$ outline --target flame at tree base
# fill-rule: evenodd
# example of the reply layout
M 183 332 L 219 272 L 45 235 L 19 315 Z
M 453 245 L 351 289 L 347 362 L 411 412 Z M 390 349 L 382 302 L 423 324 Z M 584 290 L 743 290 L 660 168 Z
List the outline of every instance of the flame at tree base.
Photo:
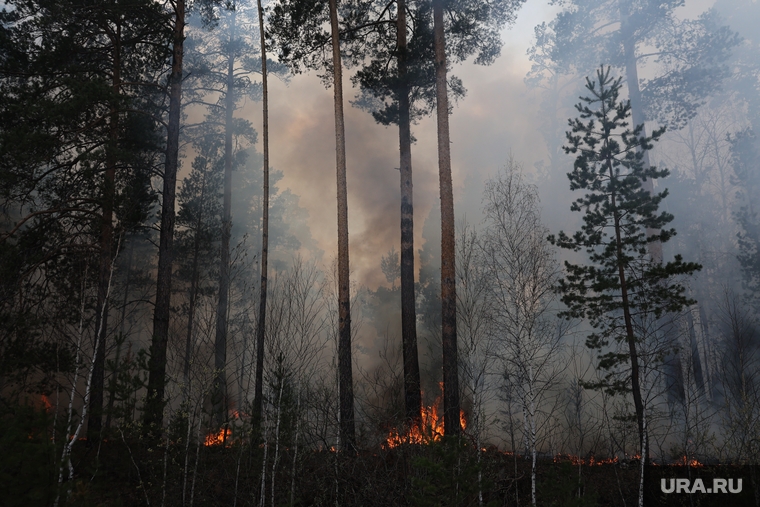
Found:
M 232 437 L 232 429 L 230 425 L 233 421 L 241 419 L 242 414 L 236 410 L 230 410 L 230 422 L 225 424 L 217 431 L 209 432 L 205 437 L 204 442 L 204 446 L 211 446 L 220 445 L 229 446 L 232 442 L 231 435 Z
M 227 427 L 222 427 L 218 432 L 214 433 L 213 432 L 206 435 L 204 442 L 204 446 L 225 445 L 229 445 L 231 442 L 231 428 Z
M 385 441 L 381 446 L 384 449 L 391 449 L 399 446 L 403 444 L 427 444 L 441 440 L 444 434 L 444 421 L 441 412 L 440 407 L 442 400 L 442 393 L 436 399 L 432 406 L 423 406 L 421 410 L 421 421 L 410 428 L 404 434 L 400 434 L 397 428 L 393 428 L 389 433 Z M 463 431 L 467 425 L 464 411 L 460 410 L 460 424 Z M 440 383 L 441 390 L 443 390 L 443 383 Z

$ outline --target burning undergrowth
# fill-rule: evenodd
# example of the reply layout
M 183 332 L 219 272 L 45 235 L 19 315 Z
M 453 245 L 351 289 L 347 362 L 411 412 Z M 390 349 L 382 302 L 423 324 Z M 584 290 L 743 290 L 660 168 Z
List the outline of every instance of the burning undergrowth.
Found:
M 421 407 L 421 420 L 406 429 L 406 431 L 401 432 L 395 427 L 390 430 L 385 440 L 380 446 L 384 449 L 391 449 L 399 446 L 403 444 L 427 444 L 440 441 L 444 434 L 444 423 L 442 406 L 443 388 L 443 383 L 439 384 L 441 392 L 436 398 L 433 404 Z M 460 426 L 464 431 L 467 426 L 467 422 L 464 411 L 460 410 Z

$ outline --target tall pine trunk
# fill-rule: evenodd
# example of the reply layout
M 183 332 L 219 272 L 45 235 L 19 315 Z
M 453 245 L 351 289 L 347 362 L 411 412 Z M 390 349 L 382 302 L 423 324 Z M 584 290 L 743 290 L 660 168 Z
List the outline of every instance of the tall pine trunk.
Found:
M 353 392 L 350 312 L 349 259 L 346 166 L 345 137 L 342 86 L 342 73 L 337 5 L 337 0 L 329 0 L 332 44 L 332 58 L 334 77 L 334 94 L 337 182 L 338 261 L 339 336 L 338 341 L 339 411 L 340 419 L 340 433 L 341 447 L 345 450 L 355 449 L 354 397 Z
M 176 184 L 178 164 L 183 53 L 185 18 L 185 0 L 176 0 L 173 33 L 173 49 L 172 68 L 169 83 L 169 114 L 167 130 L 167 141 L 162 196 L 162 204 L 156 298 L 154 310 L 152 342 L 150 352 L 148 390 L 144 417 L 145 431 L 155 437 L 161 434 L 163 418 L 164 396 L 166 380 L 166 358 L 170 312 L 170 301 L 173 254 L 173 239 L 175 220 L 175 210 Z
M 635 49 L 636 45 L 634 28 L 630 25 L 627 0 L 620 0 L 621 30 L 623 41 L 626 81 L 628 86 L 632 117 L 633 127 L 640 125 L 644 126 L 641 135 L 646 137 L 645 117 L 641 93 L 639 85 Z M 662 245 L 659 241 L 648 243 L 648 248 L 650 256 L 654 262 L 661 262 L 663 258 Z M 642 182 L 642 187 L 652 195 L 654 191 L 653 180 L 650 178 Z M 643 154 L 644 168 L 650 167 L 649 153 L 645 150 Z M 657 229 L 651 229 L 647 228 L 647 236 L 657 235 L 661 232 Z
M 401 245 L 400 260 L 402 333 L 404 369 L 404 384 L 406 417 L 410 426 L 418 426 L 421 422 L 421 399 L 420 374 L 417 343 L 414 276 L 413 195 L 410 120 L 410 107 L 407 62 L 407 45 L 406 0 L 397 0 L 398 12 L 397 24 L 398 70 L 400 84 L 398 93 L 399 109 L 400 180 L 401 204 Z
M 227 73 L 225 99 L 225 130 L 224 185 L 222 227 L 220 265 L 219 290 L 216 325 L 214 362 L 215 372 L 213 403 L 214 423 L 220 425 L 226 421 L 227 411 L 227 391 L 226 370 L 228 315 L 228 307 L 230 276 L 231 199 L 232 186 L 233 148 L 232 138 L 233 132 L 233 118 L 235 105 L 234 86 L 235 41 L 236 15 L 233 2 L 232 8 L 227 65 Z
M 446 436 L 455 436 L 461 433 L 457 349 L 456 317 L 455 256 L 455 223 L 451 169 L 449 123 L 449 110 L 447 92 L 447 74 L 442 0 L 433 0 L 434 18 L 434 36 L 436 83 L 438 157 L 439 161 L 439 181 L 441 208 L 441 274 L 443 375 L 444 389 L 443 397 L 444 407 L 444 432 Z
M 96 311 L 96 330 L 98 347 L 94 352 L 91 399 L 90 400 L 87 437 L 90 444 L 99 440 L 101 436 L 104 393 L 104 382 L 106 343 L 109 311 L 107 297 L 111 275 L 113 231 L 113 212 L 115 192 L 116 155 L 119 132 L 119 108 L 118 99 L 121 88 L 121 24 L 117 21 L 116 30 L 111 39 L 112 47 L 112 102 L 109 113 L 109 138 L 106 153 L 106 168 L 104 179 L 102 197 L 102 215 L 100 241 L 98 292 Z
M 269 140 L 268 117 L 268 79 L 266 63 L 266 53 L 263 6 L 261 0 L 257 0 L 260 36 L 262 74 L 263 110 L 262 114 L 263 146 L 263 178 L 262 201 L 262 249 L 260 267 L 260 291 L 258 319 L 256 329 L 256 361 L 254 407 L 254 421 L 256 425 L 260 425 L 261 420 L 263 396 L 263 379 L 267 292 L 269 203 Z

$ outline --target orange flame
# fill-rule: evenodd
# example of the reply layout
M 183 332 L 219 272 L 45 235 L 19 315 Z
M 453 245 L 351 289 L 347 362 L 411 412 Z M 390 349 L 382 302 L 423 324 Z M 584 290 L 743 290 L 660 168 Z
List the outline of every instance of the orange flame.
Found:
M 216 431 L 212 431 L 207 434 L 204 441 L 204 446 L 224 445 L 228 446 L 231 442 L 232 429 L 228 424 Z M 236 420 L 241 418 L 241 414 L 236 410 L 230 410 L 230 419 Z
M 692 458 L 693 459 L 689 459 L 684 455 L 674 464 L 678 466 L 702 467 L 705 465 L 703 464 L 696 459 Z
M 407 430 L 406 434 L 400 434 L 397 428 L 393 428 L 389 433 L 385 442 L 380 446 L 385 449 L 391 449 L 397 447 L 402 444 L 426 444 L 440 440 L 444 433 L 444 422 L 440 408 L 442 397 L 442 393 L 436 399 L 432 406 L 423 406 L 421 412 L 421 424 L 416 424 Z M 467 423 L 464 412 L 460 410 L 460 424 L 462 429 L 466 429 Z M 443 383 L 439 383 L 441 390 L 443 390 Z
M 556 463 L 566 461 L 570 461 L 574 466 L 580 465 L 599 466 L 618 463 L 619 459 L 616 455 L 614 458 L 609 458 L 598 460 L 592 455 L 587 458 L 582 458 L 576 455 L 566 455 L 558 454 L 552 459 Z
M 219 429 L 217 433 L 212 432 L 206 435 L 204 442 L 205 446 L 221 445 L 225 444 L 229 444 L 231 435 L 231 428 L 226 427 Z

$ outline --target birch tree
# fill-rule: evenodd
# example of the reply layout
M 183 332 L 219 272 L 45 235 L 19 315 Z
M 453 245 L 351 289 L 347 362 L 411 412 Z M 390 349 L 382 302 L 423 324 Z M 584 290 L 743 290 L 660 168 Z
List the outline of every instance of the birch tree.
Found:
M 560 340 L 563 333 L 553 309 L 555 284 L 558 276 L 558 265 L 545 238 L 548 231 L 541 222 L 537 189 L 523 181 L 519 165 L 511 158 L 506 169 L 486 184 L 484 213 L 486 226 L 483 242 L 483 254 L 489 286 L 488 296 L 491 301 L 497 355 L 502 374 L 522 407 L 527 447 L 531 455 L 531 501 L 536 504 L 536 462 L 540 409 L 557 381 Z

